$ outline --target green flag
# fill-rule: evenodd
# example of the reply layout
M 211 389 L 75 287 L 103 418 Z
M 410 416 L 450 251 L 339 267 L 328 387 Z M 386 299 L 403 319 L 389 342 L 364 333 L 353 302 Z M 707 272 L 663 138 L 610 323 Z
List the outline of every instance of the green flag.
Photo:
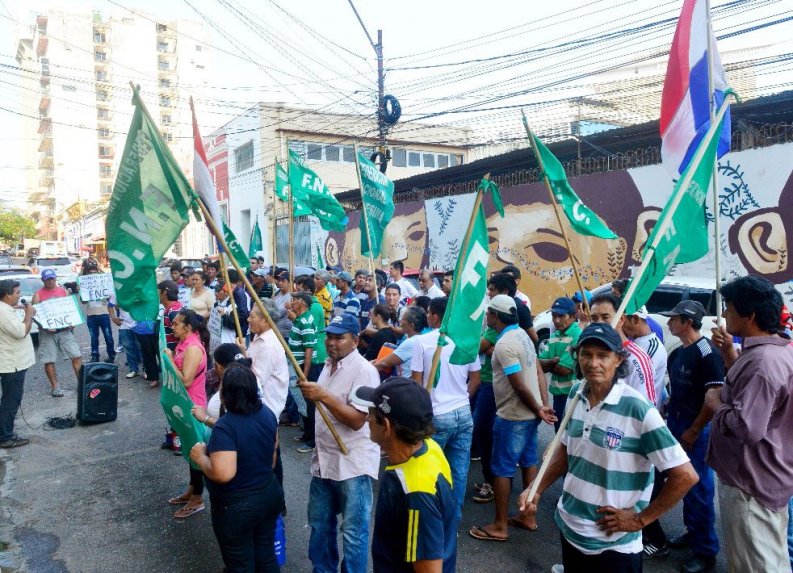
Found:
M 618 236 L 591 210 L 580 200 L 568 182 L 563 166 L 541 141 L 533 133 L 529 132 L 538 162 L 541 163 L 556 200 L 562 208 L 574 230 L 579 234 L 598 237 L 604 239 L 614 239 Z
M 249 258 L 255 257 L 258 252 L 262 250 L 263 246 L 262 237 L 261 231 L 258 222 L 258 215 L 252 230 L 249 245 Z
M 109 204 L 106 220 L 106 233 L 108 253 L 118 303 L 138 321 L 155 320 L 159 309 L 159 300 L 155 270 L 161 259 L 188 223 L 190 206 L 195 196 L 186 178 L 161 137 L 157 126 L 150 116 L 135 88 L 133 92 L 134 113 Z
M 440 329 L 441 335 L 446 334 L 454 341 L 455 348 L 448 361 L 453 364 L 467 364 L 473 362 L 478 355 L 484 315 L 486 309 L 487 279 L 487 268 L 489 257 L 487 224 L 481 205 L 476 216 L 470 239 L 458 258 L 454 272 L 454 280 L 447 307 Z
M 167 348 L 162 320 L 160 323 L 160 352 L 161 376 L 162 386 L 160 402 L 169 425 L 180 437 L 182 454 L 189 462 L 189 452 L 196 443 L 203 441 L 204 433 L 203 428 L 190 412 L 194 404 L 188 395 L 185 387 L 175 370 L 174 364 L 165 352 Z
M 229 248 L 230 252 L 226 254 L 229 256 L 233 256 L 240 267 L 245 271 L 249 266 L 249 257 L 248 257 L 230 228 L 223 221 L 223 227 L 224 239 Z
M 321 249 L 321 247 L 318 243 L 317 248 L 317 265 L 316 269 L 319 270 L 324 270 L 325 268 L 325 264 L 323 260 Z
M 309 209 L 311 214 L 318 218 L 323 229 L 329 231 L 345 231 L 348 218 L 343 208 L 318 175 L 306 165 L 304 160 L 293 151 L 289 149 L 289 165 L 288 172 L 292 195 L 296 199 L 294 216 L 298 215 L 297 211 L 298 201 Z
M 283 168 L 277 160 L 275 162 L 275 191 L 276 195 L 281 201 L 286 202 L 288 201 L 288 194 L 285 187 L 289 184 L 287 171 Z M 312 213 L 310 209 L 295 197 L 293 197 L 293 217 L 311 215 Z
M 361 181 L 362 211 L 359 225 L 361 234 L 361 256 L 377 258 L 381 252 L 383 232 L 394 214 L 394 204 L 393 200 L 394 184 L 372 162 L 359 152 L 357 158 Z M 369 243 L 371 239 L 371 250 Z
M 724 115 L 720 109 L 721 119 L 713 123 L 697 149 L 691 162 L 678 181 L 649 238 L 643 257 L 652 257 L 644 273 L 639 277 L 632 294 L 633 282 L 627 287 L 630 297 L 625 304 L 625 314 L 631 314 L 643 306 L 674 264 L 692 262 L 704 256 L 708 251 L 708 239 L 707 222 L 704 205 L 712 176 Z M 671 220 L 663 235 L 659 239 L 658 235 L 664 221 Z
M 480 182 L 479 189 L 486 193 L 490 192 L 495 207 L 500 216 L 504 217 L 505 213 L 503 203 L 498 185 L 494 182 L 488 179 L 483 178 Z

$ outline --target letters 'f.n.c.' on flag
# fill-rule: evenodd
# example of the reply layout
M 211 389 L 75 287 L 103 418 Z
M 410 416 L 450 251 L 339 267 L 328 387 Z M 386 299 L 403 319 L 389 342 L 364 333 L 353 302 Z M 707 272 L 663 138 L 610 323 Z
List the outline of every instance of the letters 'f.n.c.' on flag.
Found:
M 486 309 L 487 275 L 487 268 L 489 257 L 487 224 L 481 204 L 476 213 L 468 243 L 464 245 L 456 264 L 452 289 L 440 331 L 453 340 L 455 347 L 449 359 L 451 364 L 468 364 L 474 361 L 478 353 L 484 314 Z
M 138 321 L 155 320 L 158 314 L 159 300 L 155 270 L 161 259 L 188 223 L 190 208 L 194 195 L 189 183 L 161 137 L 159 130 L 144 106 L 137 89 L 133 89 L 134 112 L 109 205 L 106 220 L 106 236 L 111 269 L 118 303 Z
M 639 270 L 629 285 L 623 305 L 626 315 L 637 311 L 649 300 L 650 296 L 675 263 L 688 263 L 703 257 L 708 251 L 708 233 L 704 205 L 712 175 L 721 130 L 726 116 L 728 104 L 724 102 L 716 117 L 716 123 L 705 134 L 688 167 L 678 181 L 649 238 Z
M 614 239 L 618 236 L 590 209 L 581 201 L 568 182 L 563 166 L 537 136 L 526 127 L 533 144 L 537 159 L 543 169 L 555 198 L 557 202 L 562 208 L 573 230 L 582 235 L 592 236 L 604 239 Z
M 394 185 L 369 159 L 359 152 L 357 155 L 358 165 L 361 181 L 362 209 L 366 211 L 364 216 L 363 211 L 360 221 L 361 243 L 361 255 L 365 257 L 378 258 L 381 252 L 383 232 L 394 214 L 394 205 L 393 201 Z
M 310 213 L 318 218 L 322 229 L 329 231 L 345 231 L 348 218 L 342 206 L 317 174 L 307 166 L 304 160 L 293 151 L 289 150 L 288 178 L 293 198 L 301 203 L 310 210 Z
M 262 235 L 261 230 L 258 223 L 258 215 L 256 220 L 252 229 L 249 244 L 249 258 L 255 257 L 257 253 L 261 251 L 263 246 Z
M 715 109 L 721 108 L 728 86 L 713 33 L 709 26 L 706 0 L 684 0 L 670 52 L 663 89 L 660 116 L 660 130 L 662 141 L 662 161 L 667 170 L 676 177 L 686 169 L 710 125 L 711 104 L 715 100 Z M 729 152 L 731 128 L 729 111 L 724 120 L 718 146 L 718 158 Z M 709 94 L 708 59 L 709 49 L 710 53 L 713 94 Z
M 274 186 L 276 195 L 281 201 L 286 202 L 288 201 L 288 194 L 286 187 L 289 182 L 287 170 L 275 159 L 275 177 Z M 312 215 L 311 210 L 307 207 L 295 197 L 293 195 L 293 217 Z
M 191 97 L 190 104 L 192 115 L 194 147 L 193 172 L 195 189 L 207 209 L 215 224 L 219 229 L 222 218 L 220 207 L 217 200 L 216 190 L 214 182 L 210 171 L 198 125 L 192 99 Z
M 230 251 L 229 255 L 233 257 L 241 268 L 246 269 L 249 267 L 249 257 L 247 257 L 244 250 L 231 229 L 227 226 L 225 222 L 221 221 L 222 225 L 222 229 L 224 236 L 224 240 Z

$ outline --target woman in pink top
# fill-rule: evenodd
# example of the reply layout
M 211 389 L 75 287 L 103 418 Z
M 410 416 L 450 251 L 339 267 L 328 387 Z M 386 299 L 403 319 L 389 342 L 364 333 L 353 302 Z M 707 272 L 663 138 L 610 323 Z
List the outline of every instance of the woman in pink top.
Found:
M 207 352 L 202 337 L 209 340 L 204 319 L 193 310 L 181 309 L 172 322 L 172 331 L 178 342 L 174 351 L 169 350 L 165 351 L 174 364 L 177 373 L 194 405 L 206 408 L 207 400 L 205 385 L 207 368 Z M 202 472 L 190 466 L 190 483 L 187 489 L 182 495 L 169 499 L 168 503 L 175 505 L 186 504 L 174 514 L 174 518 L 186 518 L 204 509 L 203 494 L 204 481 Z

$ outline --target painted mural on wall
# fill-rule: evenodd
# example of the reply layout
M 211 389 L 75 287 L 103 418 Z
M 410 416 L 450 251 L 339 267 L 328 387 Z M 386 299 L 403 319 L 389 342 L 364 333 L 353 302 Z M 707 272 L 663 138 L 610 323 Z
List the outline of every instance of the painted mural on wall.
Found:
M 793 237 L 793 143 L 729 154 L 720 160 L 718 185 L 721 235 L 718 247 L 722 254 L 722 274 L 728 278 L 749 273 L 760 274 L 775 282 L 789 301 L 793 298 L 793 264 L 789 260 Z M 581 199 L 602 217 L 619 238 L 606 240 L 577 235 L 568 226 L 566 230 L 585 285 L 590 288 L 630 274 L 639 264 L 648 237 L 672 189 L 673 181 L 661 165 L 617 171 L 571 179 L 571 183 Z M 506 212 L 502 220 L 487 198 L 484 203 L 490 236 L 490 271 L 511 263 L 520 268 L 523 274 L 521 287 L 534 301 L 535 311 L 547 308 L 554 297 L 577 290 L 560 231 L 544 185 L 536 183 L 501 189 Z M 382 258 L 374 263 L 384 268 L 393 261 L 401 260 L 407 269 L 447 270 L 454 267 L 473 204 L 474 194 L 464 194 L 396 205 L 394 218 L 387 228 Z M 316 235 L 317 249 L 323 243 L 326 262 L 349 269 L 366 268 L 368 263 L 360 254 L 359 212 L 353 212 L 347 232 Z M 714 276 L 714 244 L 704 260 L 674 268 L 673 274 L 702 277 Z M 708 226 L 713 225 L 713 208 L 708 207 Z

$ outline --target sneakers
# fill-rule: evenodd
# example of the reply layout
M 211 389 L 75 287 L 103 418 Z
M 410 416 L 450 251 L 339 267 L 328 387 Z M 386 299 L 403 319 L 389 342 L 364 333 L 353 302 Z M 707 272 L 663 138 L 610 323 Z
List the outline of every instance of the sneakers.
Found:
M 173 436 L 176 434 L 173 432 L 165 432 L 165 438 L 164 442 L 159 446 L 164 450 L 173 449 Z
M 54 397 L 63 397 L 64 395 L 63 391 L 60 386 L 57 386 L 51 390 L 51 396 Z
M 4 442 L 0 442 L 0 448 L 9 449 L 24 446 L 30 443 L 30 440 L 25 438 L 21 438 L 17 436 L 14 436 Z
M 173 444 L 172 448 L 173 448 L 174 455 L 179 456 L 183 455 L 182 454 L 181 447 L 181 441 L 178 435 L 175 431 L 173 434 Z
M 494 493 L 492 487 L 489 483 L 482 483 L 477 493 L 472 496 L 472 500 L 477 503 L 487 503 L 493 501 L 494 497 Z
M 315 447 L 314 445 L 308 443 L 304 443 L 304 444 L 300 446 L 297 448 L 297 452 L 302 453 L 308 453 L 313 452 L 313 451 Z
M 129 379 L 130 379 L 134 378 L 138 376 L 138 373 L 135 371 L 131 371 L 126 374 L 126 378 Z
M 643 557 L 647 559 L 651 559 L 655 557 L 662 557 L 668 555 L 669 551 L 668 545 L 666 543 L 659 545 L 652 543 L 645 543 L 643 549 Z

